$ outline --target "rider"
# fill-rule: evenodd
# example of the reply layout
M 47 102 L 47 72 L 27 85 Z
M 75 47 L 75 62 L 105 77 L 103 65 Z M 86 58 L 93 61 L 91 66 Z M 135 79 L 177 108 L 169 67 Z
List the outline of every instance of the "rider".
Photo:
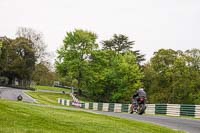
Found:
M 130 111 L 131 115 L 134 111 L 136 111 L 137 106 L 138 104 L 138 100 L 142 97 L 146 99 L 146 93 L 143 88 L 140 88 L 140 89 L 136 91 L 137 92 L 133 95 L 132 99 L 133 97 L 132 101 L 133 99 L 133 102 L 131 106 L 131 113 Z

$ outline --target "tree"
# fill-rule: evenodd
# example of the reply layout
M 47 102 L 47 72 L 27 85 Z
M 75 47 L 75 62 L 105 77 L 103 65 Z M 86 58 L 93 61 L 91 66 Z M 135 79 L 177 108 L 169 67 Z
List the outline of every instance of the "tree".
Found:
M 114 65 L 113 63 L 114 70 L 113 75 L 114 73 L 115 77 L 112 81 L 116 87 L 116 88 L 112 93 L 111 101 L 116 102 L 125 102 L 130 101 L 130 99 L 135 91 L 139 88 L 143 86 L 142 82 L 141 81 L 143 78 L 143 74 L 137 62 L 135 54 L 131 53 L 132 52 L 128 52 L 123 55 L 118 55 L 118 56 L 114 61 Z
M 151 58 L 150 63 L 145 65 L 144 70 L 145 74 L 145 78 L 144 81 L 145 87 L 150 98 L 149 98 L 151 102 L 168 103 L 170 103 L 171 99 L 172 91 L 173 89 L 171 88 L 173 77 L 172 79 L 173 71 L 173 67 L 174 63 L 176 60 L 177 56 L 177 52 L 171 49 L 160 49 L 159 51 L 154 53 L 154 57 Z
M 7 67 L 7 65 L 6 67 L 8 59 L 8 55 L 10 52 L 11 48 L 10 44 L 12 40 L 6 37 L 1 37 L 0 39 L 1 45 L 1 49 L 0 47 L 1 52 L 0 57 L 0 77 L 5 70 L 6 72 Z
M 3 43 L 4 42 L 0 41 L 0 57 L 2 52 Z
M 144 70 L 145 75 L 144 82 L 145 87 L 149 96 L 150 102 L 155 103 L 191 103 L 198 103 L 200 100 L 198 97 L 200 95 L 197 93 L 200 89 L 200 83 L 199 85 L 200 77 L 199 79 L 200 74 L 197 66 L 198 62 L 197 60 L 198 58 L 195 59 L 193 55 L 197 55 L 195 54 L 191 54 L 191 51 L 181 52 L 183 51 L 175 51 L 171 49 L 160 49 L 159 51 L 155 53 L 153 58 L 151 58 L 150 62 L 145 65 Z M 190 54 L 187 53 L 189 52 Z
M 185 57 L 187 62 L 186 63 L 189 68 L 190 78 L 189 77 L 190 81 L 190 85 L 189 83 L 191 89 L 191 93 L 189 95 L 191 99 L 191 101 L 195 104 L 200 104 L 200 96 L 199 98 L 200 94 L 200 50 L 198 49 L 193 49 L 185 51 Z
M 13 58 L 9 63 L 9 67 L 11 71 L 12 70 L 18 75 L 17 78 L 18 78 L 22 81 L 21 83 L 22 87 L 24 85 L 30 85 L 30 82 L 32 74 L 35 68 L 36 59 L 35 54 L 35 50 L 34 50 L 32 42 L 26 39 L 27 38 L 19 37 L 21 38 L 16 38 L 11 44 L 11 46 L 12 44 L 14 49 L 12 49 L 14 54 L 10 56 L 13 56 Z
M 144 57 L 144 55 L 140 54 L 140 51 L 138 50 L 134 51 L 132 50 L 134 43 L 134 41 L 129 41 L 129 38 L 127 36 L 120 34 L 119 35 L 115 34 L 112 36 L 114 37 L 109 40 L 106 40 L 102 41 L 103 49 L 105 50 L 109 50 L 116 51 L 117 54 L 121 54 L 120 53 L 122 54 L 127 52 L 130 51 L 136 55 L 136 57 L 138 64 L 145 60 Z
M 84 96 L 90 97 L 90 99 L 101 102 L 125 102 L 129 101 L 132 94 L 135 90 L 142 86 L 141 78 L 143 78 L 143 74 L 137 62 L 136 54 L 130 51 L 132 43 L 128 41 L 128 38 L 122 35 L 118 36 L 113 36 L 117 39 L 113 41 L 114 46 L 110 46 L 106 44 L 104 49 L 98 51 L 98 45 L 95 43 L 96 39 L 96 35 L 90 32 L 81 30 L 76 30 L 73 32 L 68 32 L 64 40 L 64 47 L 58 51 L 58 58 L 56 64 L 57 71 L 66 79 L 72 83 L 72 81 L 77 81 L 77 85 L 78 89 L 84 92 Z M 118 38 L 122 42 L 116 42 Z
M 9 80 L 9 84 L 13 84 L 12 83 L 16 77 L 17 78 L 20 80 L 20 84 L 24 84 L 25 86 L 31 83 L 30 82 L 32 72 L 34 69 L 36 59 L 35 58 L 35 52 L 32 46 L 32 42 L 26 39 L 26 38 L 21 37 L 13 40 L 6 38 L 4 38 L 1 57 L 1 63 L 0 61 L 1 67 L 0 66 L 1 75 L 7 77 Z
M 111 77 L 112 77 L 113 67 L 113 57 L 114 51 L 98 50 L 96 50 L 91 53 L 91 55 L 90 60 L 88 65 L 87 66 L 85 73 L 86 77 L 85 75 L 85 86 L 82 88 L 85 88 L 86 96 L 90 97 L 90 99 L 92 99 L 95 101 L 103 102 L 109 101 L 114 88 L 115 88 L 112 83 L 111 79 L 108 78 Z
M 187 57 L 188 65 L 192 66 L 194 69 L 199 70 L 200 70 L 200 50 L 198 49 L 193 49 L 191 50 L 186 50 L 185 53 Z
M 97 50 L 99 51 L 94 51 L 91 55 L 91 60 L 89 63 L 86 73 L 87 76 L 85 77 L 86 83 L 86 87 L 85 87 L 89 97 L 95 101 L 104 102 L 129 102 L 132 95 L 135 91 L 137 89 L 142 86 L 141 78 L 142 79 L 143 78 L 143 74 L 140 69 L 136 61 L 136 59 L 135 55 L 130 52 L 125 53 L 122 55 L 123 54 L 118 54 L 114 56 L 113 57 L 114 51 L 108 50 Z
M 134 44 L 134 41 L 129 41 L 127 36 L 123 35 L 119 34 L 121 35 L 114 34 L 112 39 L 103 41 L 102 43 L 103 45 L 103 49 L 113 50 L 117 52 L 118 53 L 124 53 L 130 50 Z
M 84 77 L 84 72 L 87 65 L 87 60 L 88 60 L 91 53 L 94 49 L 98 48 L 98 46 L 96 42 L 97 37 L 94 33 L 87 31 L 77 29 L 73 32 L 68 32 L 63 42 L 64 42 L 64 47 L 59 50 L 58 51 L 58 59 L 56 62 L 56 67 L 58 72 L 63 76 L 67 76 L 71 83 L 75 78 L 78 82 L 78 86 L 77 84 L 79 90 L 79 94 L 81 94 L 81 90 L 83 82 Z
M 35 52 L 35 56 L 38 61 L 39 58 L 39 61 L 37 62 L 44 61 L 47 56 L 46 57 L 47 53 L 46 50 L 46 46 L 43 40 L 43 34 L 34 30 L 30 28 L 23 27 L 19 27 L 16 33 L 17 37 L 22 37 L 27 39 L 32 42 L 32 47 L 34 48 Z
M 37 83 L 35 84 L 42 85 L 49 85 L 49 86 L 53 85 L 54 81 L 58 80 L 58 77 L 57 77 L 55 72 L 53 72 L 48 68 L 50 68 L 49 65 L 51 65 L 47 62 L 41 62 L 38 64 L 36 64 L 36 66 L 32 76 L 32 79 Z

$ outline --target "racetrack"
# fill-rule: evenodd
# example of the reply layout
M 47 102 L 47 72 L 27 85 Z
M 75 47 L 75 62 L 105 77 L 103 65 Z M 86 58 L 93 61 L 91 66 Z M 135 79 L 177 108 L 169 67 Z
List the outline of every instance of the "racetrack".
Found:
M 175 130 L 180 130 L 184 131 L 188 133 L 200 133 L 200 120 L 194 119 L 184 118 L 170 117 L 166 116 L 162 116 L 144 115 L 130 114 L 124 113 L 120 113 L 108 112 L 94 111 L 97 113 L 112 116 L 123 118 L 129 119 L 142 121 L 147 122 L 153 123 L 156 124 L 163 126 L 168 127 Z
M 23 98 L 22 102 L 23 101 L 28 102 L 34 103 L 32 102 L 36 102 L 36 100 L 24 93 L 26 90 L 16 89 L 8 87 L 1 87 L 0 85 L 0 98 L 3 99 L 13 100 L 17 100 L 17 98 L 20 94 Z
M 179 117 L 158 116 L 159 115 L 142 115 L 123 113 L 106 112 L 100 111 L 89 110 L 78 108 L 73 108 L 61 106 L 42 105 L 38 104 L 34 104 L 32 105 L 41 106 L 47 106 L 53 108 L 67 109 L 67 110 L 71 109 L 72 110 L 78 110 L 90 112 L 107 115 L 117 117 L 133 120 L 143 121 L 144 122 L 148 122 L 163 126 L 168 127 L 175 130 L 181 130 L 190 133 L 200 133 L 200 120 L 198 119 L 187 118 Z M 5 87 L 0 87 L 0 96 L 2 99 L 17 100 L 17 97 L 20 93 L 23 97 L 23 101 L 30 102 L 35 102 L 35 100 L 29 96 L 24 93 L 25 90 L 16 89 Z

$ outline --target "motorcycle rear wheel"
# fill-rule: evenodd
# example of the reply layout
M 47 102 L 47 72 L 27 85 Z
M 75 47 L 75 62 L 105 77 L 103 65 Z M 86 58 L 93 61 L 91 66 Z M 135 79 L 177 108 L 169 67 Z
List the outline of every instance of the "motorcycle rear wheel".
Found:
M 138 107 L 138 114 L 141 115 L 144 113 L 146 108 L 144 104 L 140 104 Z

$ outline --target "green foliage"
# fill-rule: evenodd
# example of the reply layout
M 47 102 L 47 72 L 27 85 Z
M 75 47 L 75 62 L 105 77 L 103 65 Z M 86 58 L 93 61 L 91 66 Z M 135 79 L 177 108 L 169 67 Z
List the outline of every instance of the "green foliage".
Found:
M 114 34 L 112 39 L 108 40 L 102 42 L 103 46 L 103 49 L 108 50 L 112 50 L 117 52 L 118 53 L 124 53 L 130 50 L 134 44 L 134 41 L 129 41 L 127 36 L 123 35 L 119 34 L 121 35 Z
M 130 52 L 134 41 L 128 41 L 128 37 L 121 35 L 114 35 L 112 40 L 102 42 L 105 47 L 101 50 L 97 50 L 98 46 L 95 42 L 96 38 L 96 34 L 86 31 L 80 30 L 76 30 L 73 32 L 69 32 L 66 37 L 64 41 L 64 47 L 58 51 L 58 57 L 56 65 L 57 69 L 61 76 L 70 81 L 72 86 L 79 88 L 83 92 L 85 96 L 90 98 L 93 100 L 103 102 L 125 102 L 130 101 L 131 96 L 135 90 L 142 86 L 141 79 L 144 77 L 138 65 L 137 60 L 136 54 L 134 52 Z
M 129 38 L 127 36 L 120 34 L 119 35 L 115 34 L 112 36 L 114 37 L 109 40 L 102 41 L 103 49 L 104 50 L 109 50 L 114 51 L 118 54 L 120 53 L 122 54 L 127 52 L 131 52 L 130 51 L 134 54 L 135 54 L 138 65 L 139 64 L 143 61 L 145 60 L 144 57 L 144 55 L 140 54 L 140 51 L 138 50 L 133 51 L 132 49 L 134 44 L 135 44 L 134 41 L 129 41 Z
M 46 48 L 46 46 L 43 40 L 43 36 L 42 33 L 38 32 L 33 29 L 25 27 L 20 27 L 17 29 L 16 36 L 17 34 L 17 38 L 25 38 L 33 43 L 32 48 L 34 49 L 35 53 L 35 57 L 39 62 L 45 60 L 47 54 L 45 50 Z
M 149 63 L 145 65 L 144 70 L 145 76 L 144 83 L 148 93 L 150 102 L 155 103 L 197 103 L 195 104 L 200 103 L 199 93 L 200 89 L 200 84 L 199 86 L 200 78 L 200 72 L 199 65 L 200 51 L 196 49 L 186 51 L 186 52 L 179 51 L 175 51 L 170 49 L 162 49 L 160 50 L 154 54 L 154 56 Z
M 118 55 L 113 61 L 113 67 L 112 65 L 113 70 L 112 74 L 114 75 L 111 83 L 115 87 L 112 93 L 112 97 L 111 101 L 116 102 L 125 102 L 130 101 L 132 95 L 136 90 L 142 86 L 141 79 L 142 81 L 143 75 L 139 67 L 136 62 L 136 58 L 135 55 L 130 52 L 129 52 L 122 55 Z
M 1 125 L 0 132 L 7 133 L 39 133 L 37 132 L 47 133 L 100 133 L 104 132 L 109 133 L 116 133 L 123 132 L 130 133 L 128 132 L 141 133 L 147 132 L 150 133 L 156 133 L 160 132 L 165 133 L 175 133 L 179 132 L 167 128 L 141 122 L 112 117 L 84 112 L 80 111 L 74 111 L 63 109 L 56 109 L 52 107 L 40 107 L 19 102 L 4 101 L 0 100 L 0 117 L 1 115 L 0 121 Z
M 0 43 L 0 57 L 1 55 L 2 50 L 1 52 L 1 50 L 3 46 L 3 42 L 1 40 Z
M 68 32 L 63 42 L 64 42 L 64 47 L 59 50 L 58 51 L 58 58 L 56 62 L 56 67 L 58 72 L 68 80 L 68 82 L 73 83 L 71 82 L 75 79 L 78 81 L 77 86 L 79 90 L 79 93 L 81 93 L 81 89 L 84 83 L 83 78 L 84 80 L 84 73 L 87 67 L 88 62 L 87 61 L 88 58 L 93 50 L 97 48 L 98 46 L 95 41 L 96 41 L 97 36 L 93 33 L 88 31 L 78 30 L 73 31 L 75 32 Z
M 30 81 L 32 73 L 34 69 L 36 60 L 35 56 L 35 52 L 32 46 L 33 46 L 33 43 L 25 38 L 22 37 L 12 40 L 5 37 L 3 38 L 2 39 L 3 43 L 3 47 L 1 48 L 0 65 L 0 75 L 1 75 L 8 78 L 10 85 L 14 78 L 18 78 L 21 81 L 23 80 Z M 23 82 L 20 82 L 20 84 L 27 84 L 27 82 L 23 83 Z
M 35 69 L 32 75 L 32 78 L 34 82 L 36 82 L 37 85 L 53 85 L 54 81 L 56 81 L 58 78 L 55 72 L 52 72 L 49 68 L 49 67 L 48 63 L 44 62 L 40 62 L 39 64 L 36 64 Z

